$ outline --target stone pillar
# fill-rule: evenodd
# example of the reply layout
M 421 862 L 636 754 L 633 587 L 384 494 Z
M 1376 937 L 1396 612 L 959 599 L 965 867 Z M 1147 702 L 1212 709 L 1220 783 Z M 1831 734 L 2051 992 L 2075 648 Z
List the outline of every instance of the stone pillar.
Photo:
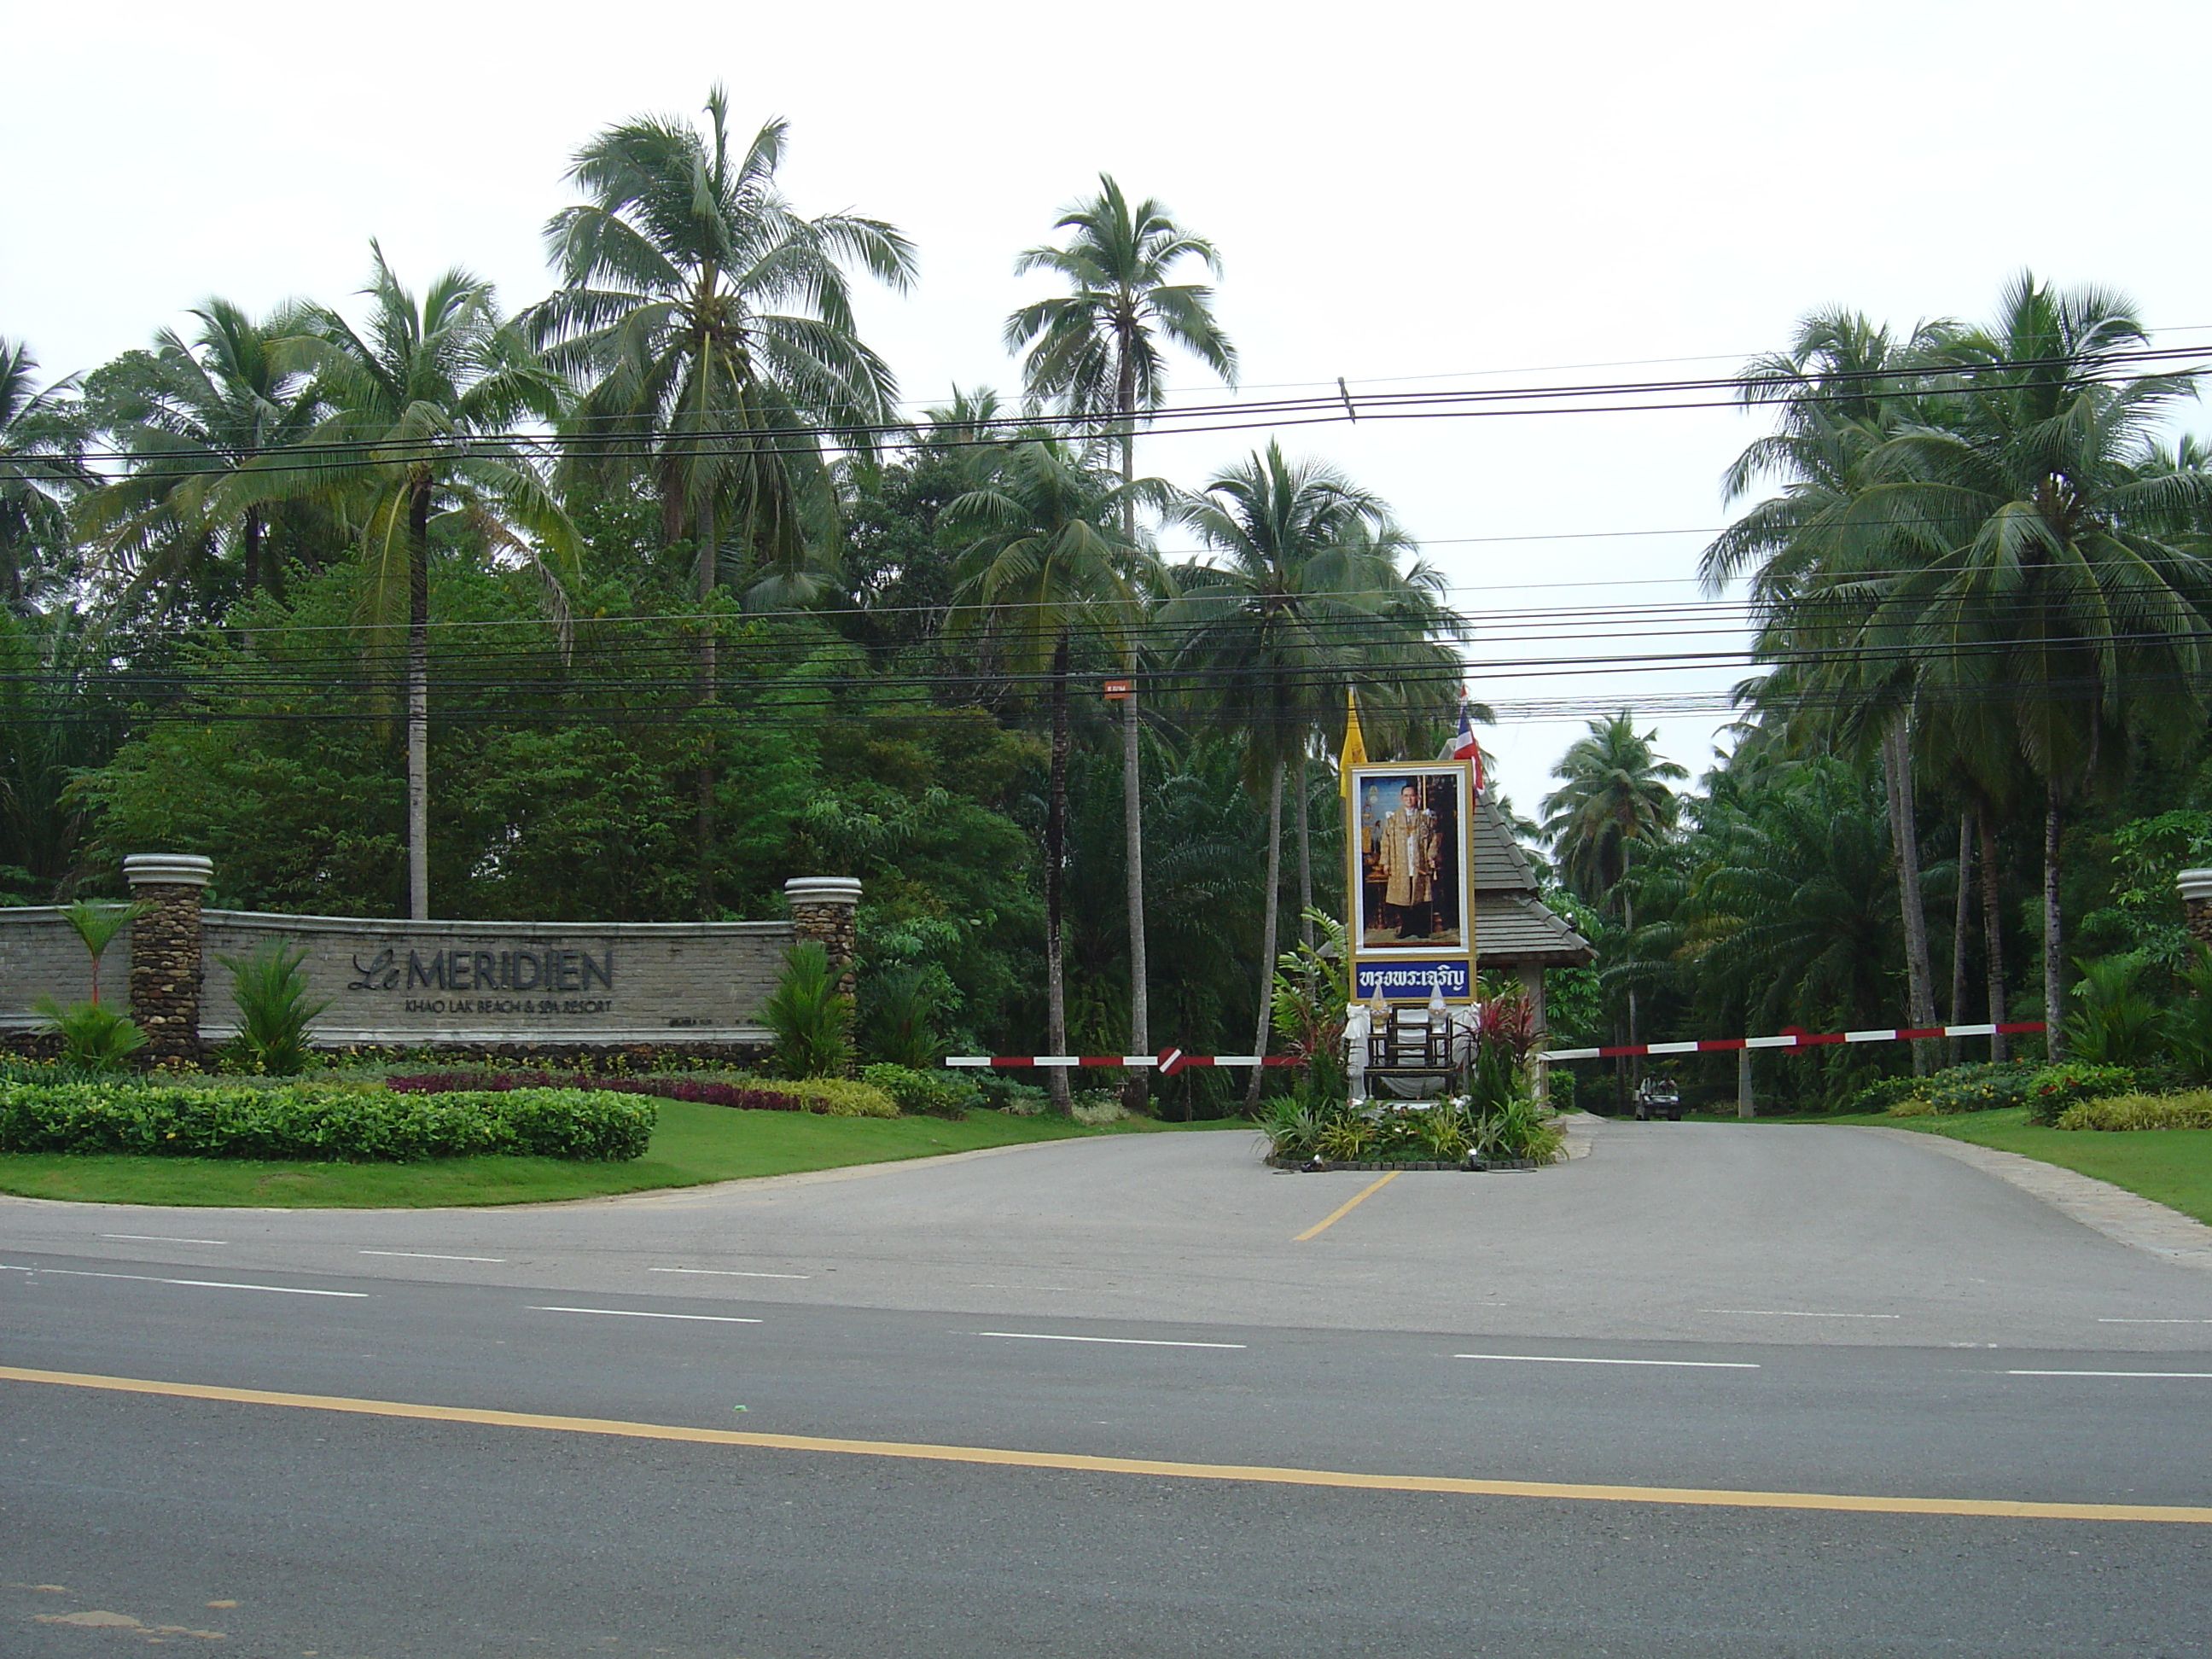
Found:
M 131 1016 L 149 1040 L 139 1056 L 143 1063 L 180 1061 L 197 1064 L 202 1056 L 199 1033 L 203 965 L 201 917 L 203 890 L 212 875 L 211 860 L 187 854 L 132 854 L 123 860 L 124 872 L 134 900 L 148 908 L 131 926 L 129 993 Z
M 857 952 L 856 912 L 862 886 L 858 878 L 810 877 L 787 880 L 785 889 L 798 940 L 811 939 L 822 945 L 833 968 L 841 969 L 840 987 L 848 996 L 854 989 L 854 962 Z
M 2182 900 L 2188 932 L 2198 940 L 2212 945 L 2212 867 L 2182 870 L 2177 875 L 2177 885 Z
M 1535 1054 L 1540 1054 L 1548 1045 L 1544 986 L 1544 969 L 1540 965 L 1524 963 L 1517 965 L 1516 970 L 1524 998 L 1529 1006 Z M 1532 1091 L 1539 1104 L 1549 1104 L 1548 1062 L 1535 1058 L 1530 1065 Z

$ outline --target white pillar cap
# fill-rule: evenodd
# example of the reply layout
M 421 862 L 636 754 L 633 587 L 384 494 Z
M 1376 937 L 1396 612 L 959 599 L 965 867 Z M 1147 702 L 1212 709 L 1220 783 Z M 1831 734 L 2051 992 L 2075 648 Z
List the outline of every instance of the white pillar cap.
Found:
M 2185 900 L 2212 900 L 2212 868 L 2184 869 L 2177 873 L 2176 883 L 2181 896 Z
M 787 900 L 793 903 L 836 904 L 856 907 L 860 898 L 862 884 L 858 878 L 830 877 L 804 877 L 788 879 L 784 885 Z
M 179 854 L 141 854 L 125 856 L 122 867 L 127 882 L 133 886 L 147 884 L 168 884 L 206 887 L 212 877 L 213 863 L 209 857 Z

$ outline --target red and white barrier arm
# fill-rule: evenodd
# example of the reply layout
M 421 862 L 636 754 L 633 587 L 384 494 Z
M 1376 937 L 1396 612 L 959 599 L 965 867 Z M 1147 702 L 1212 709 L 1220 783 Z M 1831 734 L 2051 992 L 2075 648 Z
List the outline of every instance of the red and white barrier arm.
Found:
M 2046 1029 L 2040 1021 L 1857 1030 L 1825 1034 L 1791 1032 L 1775 1036 L 1729 1038 L 1544 1051 L 1538 1057 L 1548 1062 L 1627 1056 L 1658 1056 L 1704 1052 L 1796 1048 L 1834 1044 L 2038 1033 Z
M 1171 1048 L 1157 1055 L 975 1055 L 947 1057 L 944 1063 L 950 1067 L 976 1068 L 1054 1068 L 1102 1067 L 1156 1068 L 1165 1077 L 1188 1067 L 1225 1066 L 1296 1066 L 1304 1063 L 1296 1057 L 1274 1055 L 1192 1055 Z

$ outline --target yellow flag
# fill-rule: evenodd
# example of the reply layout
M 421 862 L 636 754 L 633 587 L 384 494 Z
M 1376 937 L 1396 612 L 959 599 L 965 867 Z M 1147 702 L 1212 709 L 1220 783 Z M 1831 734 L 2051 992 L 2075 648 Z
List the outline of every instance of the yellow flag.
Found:
M 1353 767 L 1366 764 L 1368 757 L 1358 720 L 1355 691 L 1347 686 L 1347 718 L 1340 758 L 1340 793 L 1342 798 L 1349 798 L 1351 787 L 1351 773 Z

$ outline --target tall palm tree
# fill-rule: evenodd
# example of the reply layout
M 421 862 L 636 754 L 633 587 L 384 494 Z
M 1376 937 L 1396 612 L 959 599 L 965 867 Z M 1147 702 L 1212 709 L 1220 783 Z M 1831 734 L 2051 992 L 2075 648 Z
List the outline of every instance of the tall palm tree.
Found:
M 329 308 L 308 308 L 302 333 L 284 343 L 280 362 L 314 374 L 314 396 L 331 410 L 307 434 L 307 453 L 264 458 L 249 465 L 233 483 L 234 498 L 295 499 L 316 493 L 352 495 L 361 523 L 362 613 L 374 655 L 386 656 L 403 638 L 408 795 L 408 915 L 428 918 L 428 686 L 429 550 L 433 514 L 442 514 L 459 531 L 538 576 L 544 601 L 566 638 L 568 613 L 561 579 L 575 569 L 576 534 L 544 477 L 497 446 L 471 447 L 466 439 L 504 434 L 519 417 L 559 418 L 566 386 L 513 324 L 501 321 L 490 284 L 457 267 L 437 276 L 417 301 L 374 245 L 369 316 L 363 331 Z
M 289 306 L 258 320 L 231 302 L 215 298 L 193 313 L 201 326 L 190 341 L 171 330 L 158 335 L 154 353 L 132 353 L 94 374 L 88 392 L 118 443 L 131 458 L 131 471 L 86 501 L 81 517 L 125 584 L 120 598 L 128 600 L 149 590 L 164 590 L 169 604 L 212 575 L 210 564 L 235 564 L 237 583 L 246 592 L 278 589 L 283 552 L 298 550 L 299 525 L 271 526 L 272 513 L 304 517 L 305 503 L 271 503 L 260 478 L 242 476 L 255 459 L 297 444 L 322 413 L 299 366 L 285 362 L 282 343 L 311 326 L 301 308 Z M 270 547 L 272 528 L 294 530 L 292 545 Z
M 1080 636 L 1096 638 L 1118 655 L 1157 578 L 1157 558 L 1124 532 L 1123 501 L 1133 493 L 1160 500 L 1164 488 L 1148 479 L 1132 485 L 1086 464 L 1079 452 L 1060 441 L 1039 436 L 1006 451 L 990 481 L 950 504 L 945 522 L 966 539 L 947 632 L 975 640 L 995 672 L 1043 678 L 1049 708 L 1050 742 L 1044 865 L 1047 931 L 1048 1042 L 1054 1054 L 1066 1052 L 1066 1026 L 1062 956 L 1062 901 L 1066 848 L 1069 699 L 1073 649 Z M 1069 1091 L 1065 1073 L 1055 1068 L 1049 1080 L 1054 1102 L 1064 1109 Z
M 1749 446 L 1726 475 L 1729 499 L 1745 496 L 1761 475 L 1778 479 L 1782 492 L 1754 506 L 1705 550 L 1702 573 L 1709 592 L 1749 574 L 1753 611 L 1762 623 L 1759 653 L 1771 659 L 1814 659 L 1765 690 L 1769 709 L 1784 708 L 1790 739 L 1808 749 L 1871 750 L 1884 777 L 1905 946 L 1910 1024 L 1924 1028 L 1936 1021 L 1918 847 L 1913 755 L 1913 654 L 1869 633 L 1874 600 L 1897 570 L 1921 564 L 1932 554 L 1926 526 L 1913 514 L 1893 518 L 1885 498 L 1869 491 L 1874 459 L 1896 432 L 1928 417 L 1920 372 L 1942 346 L 1949 324 L 1923 324 L 1903 339 L 1854 311 L 1828 310 L 1807 317 L 1788 351 L 1758 359 L 1747 368 L 1740 395 L 1747 406 L 1779 405 L 1778 431 Z M 1915 1069 L 1928 1069 L 1930 1045 L 1914 1043 Z
M 1004 331 L 1008 350 L 1024 350 L 1024 389 L 1117 442 L 1124 485 L 1135 484 L 1134 445 L 1139 416 L 1165 400 L 1165 344 L 1181 346 L 1233 386 L 1238 365 L 1236 349 L 1212 315 L 1212 290 L 1204 284 L 1170 282 L 1174 266 L 1194 258 L 1218 278 L 1221 264 L 1212 242 L 1182 230 L 1163 204 L 1149 198 L 1133 206 L 1116 180 L 1102 173 L 1098 195 L 1069 207 L 1054 228 L 1073 232 L 1065 246 L 1029 248 L 1016 259 L 1017 275 L 1042 270 L 1066 279 L 1072 292 L 1036 301 L 1010 315 Z M 1139 700 L 1133 694 L 1122 700 L 1124 826 L 1131 981 L 1131 1042 L 1139 1053 L 1149 1048 L 1149 1000 L 1144 897 Z M 1124 499 L 1123 538 L 1135 540 L 1134 493 Z M 1145 1079 L 1140 1073 L 1132 1081 L 1131 1094 L 1141 1100 Z
M 1632 712 L 1625 708 L 1614 715 L 1589 722 L 1587 735 L 1572 744 L 1552 775 L 1564 785 L 1542 801 L 1543 830 L 1558 851 L 1558 866 L 1566 885 L 1579 896 L 1601 908 L 1618 908 L 1627 935 L 1635 933 L 1634 902 L 1623 878 L 1630 872 L 1633 848 L 1656 846 L 1674 833 L 1679 818 L 1679 801 L 1670 784 L 1688 779 L 1687 769 L 1656 755 L 1656 730 L 1638 734 Z M 1637 1002 L 1632 986 L 1627 994 L 1629 1042 L 1636 1043 Z
M 1381 500 L 1331 468 L 1313 463 L 1291 464 L 1273 444 L 1223 471 L 1171 510 L 1212 550 L 1215 562 L 1183 567 L 1174 573 L 1179 591 L 1159 614 L 1162 630 L 1178 637 L 1176 671 L 1193 683 L 1192 700 L 1206 716 L 1241 735 L 1247 781 L 1267 801 L 1269 823 L 1254 1053 L 1266 1052 L 1279 908 L 1282 788 L 1286 767 L 1308 754 L 1315 732 L 1340 715 L 1346 685 L 1378 652 L 1435 648 L 1424 639 L 1408 639 L 1393 610 L 1406 589 L 1397 556 L 1409 544 Z M 1247 1104 L 1256 1103 L 1262 1077 L 1256 1066 L 1248 1086 Z
M 665 536 L 693 544 L 693 585 L 703 607 L 729 579 L 767 602 L 811 601 L 835 554 L 836 496 L 820 428 L 848 428 L 857 447 L 891 418 L 896 387 L 890 369 L 859 337 L 846 270 L 852 264 L 902 292 L 915 271 L 911 245 L 889 223 L 847 213 L 800 217 L 775 182 L 788 131 L 782 120 L 768 121 L 740 152 L 731 145 L 726 90 L 710 90 L 704 135 L 691 122 L 644 116 L 605 130 L 578 152 L 569 176 L 590 198 L 555 216 L 545 234 L 562 286 L 532 313 L 531 327 L 566 370 L 587 384 L 569 419 L 571 474 L 609 477 L 644 471 L 660 501 Z M 696 777 L 699 909 L 716 915 L 712 764 L 706 763 Z M 702 620 L 696 681 L 702 704 L 714 697 L 717 646 L 712 620 Z
M 76 377 L 67 377 L 41 388 L 35 386 L 36 361 L 22 343 L 0 337 L 0 605 L 20 610 L 40 585 L 41 568 L 70 545 L 69 501 L 94 482 L 81 457 L 85 428 L 74 397 Z

